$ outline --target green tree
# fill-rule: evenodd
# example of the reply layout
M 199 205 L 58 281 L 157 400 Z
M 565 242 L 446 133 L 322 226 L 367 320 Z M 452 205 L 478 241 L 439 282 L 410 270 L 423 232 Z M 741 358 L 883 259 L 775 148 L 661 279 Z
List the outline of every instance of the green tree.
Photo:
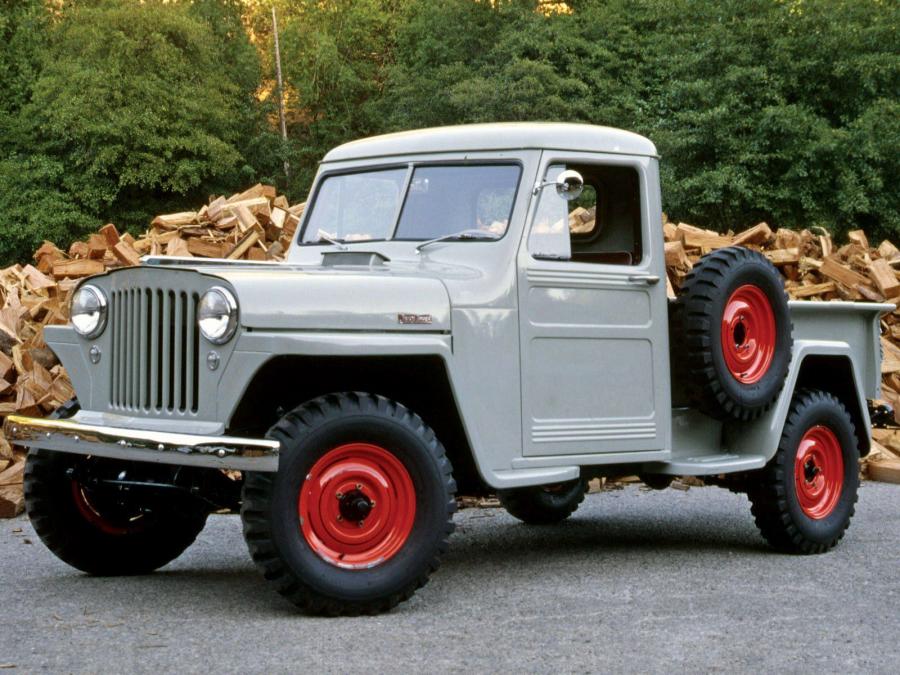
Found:
M 48 216 L 56 223 L 71 215 L 71 236 L 78 236 L 87 221 L 112 220 L 124 226 L 142 228 L 154 213 L 204 199 L 209 192 L 229 190 L 257 176 L 243 155 L 264 121 L 252 100 L 258 81 L 257 56 L 241 26 L 237 4 L 205 2 L 173 3 L 151 0 L 138 4 L 116 0 L 83 1 L 65 6 L 44 32 L 41 57 L 28 98 L 17 113 L 15 147 L 5 165 L 0 210 L 6 217 L 4 226 L 34 233 L 30 241 L 40 241 Z M 43 206 L 15 224 L 8 220 L 31 175 L 54 197 L 41 203 L 66 205 L 51 215 Z M 2 257 L 26 257 L 29 238 L 4 237 Z
M 427 126 L 502 120 L 564 120 L 623 127 L 650 136 L 661 152 L 664 205 L 671 217 L 721 229 L 739 228 L 763 218 L 776 226 L 864 227 L 873 236 L 900 236 L 900 114 L 900 3 L 881 0 L 570 0 L 565 7 L 548 0 L 156 0 L 7 0 L 0 15 L 0 260 L 25 259 L 45 235 L 66 241 L 105 219 L 141 229 L 152 214 L 194 206 L 212 192 L 231 192 L 259 179 L 276 183 L 293 201 L 305 196 L 319 159 L 334 145 L 366 135 Z M 289 138 L 284 145 L 277 130 L 271 14 L 273 3 L 279 11 Z M 283 174 L 282 160 L 291 160 L 290 181 Z
M 18 113 L 30 97 L 34 80 L 39 70 L 40 50 L 48 16 L 42 0 L 7 0 L 0 15 L 0 153 L 5 154 L 11 150 L 14 141 L 20 133 L 17 122 Z
M 721 229 L 739 228 L 761 219 L 792 228 L 820 224 L 840 230 L 862 226 L 879 236 L 900 232 L 897 180 L 899 138 L 896 111 L 900 89 L 900 5 L 879 0 L 823 0 L 813 3 L 796 0 L 582 0 L 570 3 L 572 15 L 536 12 L 537 3 L 518 0 L 490 3 L 449 0 L 437 4 L 423 0 L 409 5 L 398 30 L 396 54 L 382 98 L 374 103 L 387 130 L 463 122 L 532 119 L 578 121 L 628 128 L 650 136 L 661 150 L 664 205 L 674 217 Z
M 290 109 L 289 126 L 292 148 L 291 162 L 295 169 L 288 193 L 295 199 L 305 196 L 317 162 L 325 152 L 336 144 L 381 131 L 382 123 L 370 114 L 370 103 L 382 96 L 387 67 L 393 57 L 393 43 L 400 4 L 399 0 L 302 0 L 288 5 L 280 20 L 281 28 L 282 61 Z
M 44 41 L 51 17 L 43 0 L 9 0 L 0 14 L 0 265 L 29 260 L 32 252 L 45 237 L 65 242 L 96 224 L 96 220 L 82 210 L 73 198 L 59 188 L 66 170 L 62 163 L 36 151 L 31 144 L 30 124 L 23 110 L 30 101 L 35 81 L 40 75 Z

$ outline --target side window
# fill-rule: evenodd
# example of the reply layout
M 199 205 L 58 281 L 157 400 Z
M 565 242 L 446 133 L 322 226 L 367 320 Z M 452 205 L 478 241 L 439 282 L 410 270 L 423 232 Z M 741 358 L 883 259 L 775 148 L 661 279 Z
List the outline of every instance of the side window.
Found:
M 584 179 L 584 189 L 577 199 L 568 202 L 559 196 L 551 186 L 541 191 L 529 239 L 529 250 L 533 256 L 540 258 L 565 259 L 575 262 L 622 265 L 636 265 L 640 263 L 643 253 L 641 226 L 639 177 L 636 170 L 628 167 L 584 164 L 558 164 L 549 167 L 544 181 L 552 181 L 564 170 L 577 170 Z

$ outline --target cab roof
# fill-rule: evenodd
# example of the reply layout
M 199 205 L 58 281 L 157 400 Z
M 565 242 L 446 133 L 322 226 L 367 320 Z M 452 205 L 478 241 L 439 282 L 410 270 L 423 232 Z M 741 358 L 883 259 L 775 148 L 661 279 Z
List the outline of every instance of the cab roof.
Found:
M 449 152 L 536 149 L 553 149 L 648 156 L 656 156 L 657 152 L 653 142 L 635 133 L 613 128 L 583 124 L 534 122 L 515 122 L 449 126 L 394 133 L 361 139 L 341 145 L 327 153 L 323 162 L 334 162 L 377 157 Z

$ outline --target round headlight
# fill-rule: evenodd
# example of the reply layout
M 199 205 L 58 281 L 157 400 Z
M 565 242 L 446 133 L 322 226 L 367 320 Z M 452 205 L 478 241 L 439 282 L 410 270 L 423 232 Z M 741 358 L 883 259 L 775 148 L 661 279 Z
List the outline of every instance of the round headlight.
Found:
M 201 297 L 198 312 L 198 326 L 203 336 L 208 340 L 216 344 L 222 344 L 228 341 L 234 335 L 237 325 L 238 318 L 237 303 L 231 292 L 221 287 L 213 287 Z
M 107 299 L 101 290 L 95 286 L 86 285 L 79 288 L 73 297 L 70 312 L 71 321 L 76 332 L 84 338 L 91 339 L 98 337 L 103 331 L 106 325 L 107 317 Z

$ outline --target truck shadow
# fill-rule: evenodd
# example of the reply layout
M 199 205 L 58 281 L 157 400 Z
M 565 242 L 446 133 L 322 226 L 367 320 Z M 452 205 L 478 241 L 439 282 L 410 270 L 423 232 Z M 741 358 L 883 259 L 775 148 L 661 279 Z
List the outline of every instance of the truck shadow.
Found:
M 742 523 L 736 518 L 723 518 L 716 522 L 697 518 L 697 513 L 683 519 L 671 516 L 664 522 L 640 515 L 575 515 L 565 522 L 548 526 L 530 526 L 513 519 L 501 510 L 491 510 L 480 516 L 471 517 L 459 523 L 451 542 L 450 558 L 458 563 L 472 550 L 477 550 L 479 559 L 491 558 L 501 561 L 506 558 L 520 558 L 523 552 L 532 555 L 552 555 L 562 557 L 575 554 L 592 553 L 639 554 L 649 549 L 675 554 L 682 552 L 694 555 L 727 551 L 738 553 L 769 553 L 773 552 L 760 536 L 749 513 Z M 496 526 L 484 527 L 482 520 L 496 520 Z
M 441 589 L 452 588 L 463 579 L 476 586 L 485 579 L 515 568 L 515 573 L 538 577 L 574 570 L 593 571 L 602 576 L 614 569 L 671 570 L 671 579 L 678 579 L 680 563 L 706 557 L 706 564 L 754 564 L 759 556 L 776 556 L 757 533 L 749 512 L 688 510 L 678 513 L 658 513 L 645 510 L 608 512 L 599 504 L 584 509 L 562 524 L 541 527 L 524 525 L 499 509 L 468 509 L 456 515 L 457 530 L 451 538 L 449 551 L 429 593 L 445 594 Z M 179 560 L 149 576 L 97 578 L 84 575 L 62 566 L 39 576 L 41 592 L 69 597 L 90 597 L 115 614 L 122 597 L 121 613 L 134 604 L 146 612 L 195 612 L 202 606 L 218 612 L 235 610 L 245 617 L 300 617 L 293 607 L 271 589 L 249 560 L 236 516 L 215 517 L 199 542 Z M 416 612 L 421 607 L 417 599 L 398 608 L 394 613 Z

